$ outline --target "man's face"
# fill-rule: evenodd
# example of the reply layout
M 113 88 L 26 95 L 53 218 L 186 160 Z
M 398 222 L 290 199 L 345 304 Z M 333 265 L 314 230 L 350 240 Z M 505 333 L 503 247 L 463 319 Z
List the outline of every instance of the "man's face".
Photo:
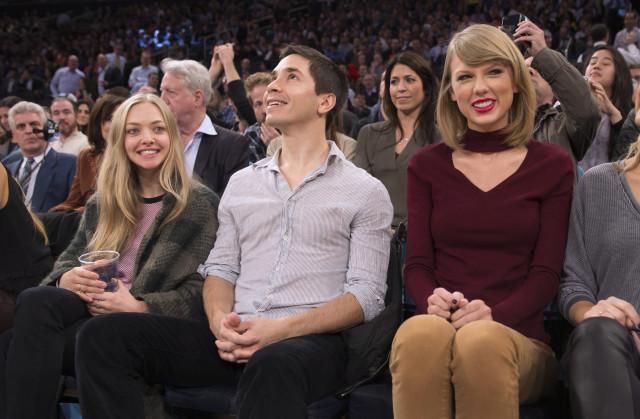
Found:
M 69 57 L 68 62 L 68 66 L 70 70 L 74 70 L 78 68 L 78 59 L 77 57 L 72 55 L 72 56 Z
M 635 12 L 629 12 L 625 15 L 624 20 L 624 25 L 627 30 L 632 30 L 636 25 L 636 16 Z
M 180 125 L 185 116 L 190 116 L 193 112 L 197 110 L 200 105 L 198 100 L 195 94 L 185 87 L 182 80 L 171 73 L 166 73 L 162 80 L 160 90 L 162 99 L 169 107 Z
M 273 71 L 273 81 L 267 86 L 266 101 L 266 123 L 275 128 L 282 129 L 288 126 L 312 121 L 318 117 L 319 108 L 324 95 L 317 95 L 315 91 L 315 82 L 309 70 L 310 61 L 299 55 L 293 54 L 282 59 Z
M 98 65 L 103 68 L 107 66 L 108 61 L 105 55 L 103 54 L 99 54 L 97 58 Z
M 157 88 L 159 83 L 159 75 L 156 73 L 150 73 L 148 77 L 148 82 L 147 84 L 152 87 Z
M 57 100 L 51 104 L 51 114 L 52 118 L 58 125 L 59 130 L 63 137 L 69 137 L 77 128 L 76 114 L 72 104 L 67 100 Z
M 47 146 L 47 142 L 45 141 L 42 133 L 36 135 L 33 131 L 34 128 L 38 129 L 42 129 L 43 127 L 42 121 L 36 113 L 29 112 L 15 115 L 15 130 L 12 131 L 13 137 L 13 141 L 19 146 L 23 156 L 28 157 L 36 156 L 43 153 Z
M 373 89 L 375 86 L 375 80 L 372 74 L 366 74 L 363 78 L 363 85 L 369 90 Z
M 249 94 L 253 105 L 253 109 L 258 123 L 264 122 L 266 115 L 266 108 L 264 98 L 265 93 L 267 89 L 267 84 L 258 84 L 253 88 Z
M 2 128 L 5 132 L 10 132 L 11 130 L 10 128 L 8 116 L 10 107 L 0 107 L 0 124 Z
M 141 61 L 142 66 L 146 66 L 150 65 L 151 61 L 151 54 L 147 51 L 143 52 L 142 52 L 140 61 Z

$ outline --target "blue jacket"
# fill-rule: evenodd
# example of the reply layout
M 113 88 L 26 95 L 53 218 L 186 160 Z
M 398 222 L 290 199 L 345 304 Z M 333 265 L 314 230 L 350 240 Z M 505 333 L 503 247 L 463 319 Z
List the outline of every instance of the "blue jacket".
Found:
M 46 212 L 52 207 L 65 201 L 69 193 L 76 171 L 76 157 L 72 155 L 63 153 L 59 153 L 51 148 L 45 156 L 36 178 L 35 186 L 31 202 L 31 208 L 33 212 Z M 6 164 L 12 176 L 17 177 L 23 159 L 21 158 Z

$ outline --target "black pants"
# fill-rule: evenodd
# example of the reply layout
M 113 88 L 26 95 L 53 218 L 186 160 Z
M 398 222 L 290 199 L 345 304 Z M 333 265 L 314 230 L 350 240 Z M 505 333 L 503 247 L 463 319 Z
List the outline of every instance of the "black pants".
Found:
M 307 417 L 307 405 L 338 389 L 343 384 L 346 365 L 346 348 L 340 335 L 311 335 L 290 339 L 267 346 L 256 352 L 245 367 L 219 358 L 212 334 L 207 323 L 145 314 L 123 313 L 96 318 L 84 325 L 78 336 L 76 359 L 77 374 L 82 412 L 85 419 L 111 418 L 144 418 L 143 393 L 145 383 L 184 386 L 205 386 L 215 384 L 237 385 L 238 417 L 242 419 L 251 418 L 297 419 Z
M 610 419 L 614 418 L 627 419 L 640 418 L 640 357 L 630 332 L 616 321 L 609 318 L 598 317 L 585 320 L 577 326 L 571 336 L 563 362 L 567 374 L 572 415 L 574 419 Z
M 74 375 L 74 355 L 75 339 L 78 328 L 91 317 L 84 302 L 75 294 L 67 290 L 50 287 L 35 287 L 24 291 L 17 297 L 14 327 L 0 336 L 0 417 L 15 419 L 23 418 L 44 419 L 55 417 L 56 411 L 58 390 L 61 374 Z

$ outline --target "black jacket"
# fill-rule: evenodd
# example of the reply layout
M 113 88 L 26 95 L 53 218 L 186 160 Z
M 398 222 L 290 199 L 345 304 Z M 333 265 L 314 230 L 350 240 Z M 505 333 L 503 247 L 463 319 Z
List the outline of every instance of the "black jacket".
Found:
M 237 171 L 249 165 L 249 141 L 242 135 L 214 124 L 217 135 L 203 135 L 197 154 L 193 172 L 194 177 L 211 189 L 221 197 L 231 176 Z

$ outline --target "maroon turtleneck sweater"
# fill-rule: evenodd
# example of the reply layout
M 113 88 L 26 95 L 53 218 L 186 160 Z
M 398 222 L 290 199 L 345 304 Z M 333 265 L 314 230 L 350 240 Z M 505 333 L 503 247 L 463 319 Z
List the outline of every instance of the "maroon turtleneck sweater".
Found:
M 443 143 L 420 149 L 413 157 L 408 167 L 408 230 L 405 281 L 410 295 L 414 298 L 419 313 L 426 313 L 427 299 L 438 286 L 452 292 L 460 290 L 468 300 L 481 299 L 491 308 L 493 319 L 531 338 L 548 341 L 543 325 L 543 309 L 557 291 L 564 254 L 574 178 L 571 158 L 560 147 L 530 140 L 526 157 L 516 172 L 490 191 L 484 193 L 453 166 L 451 149 Z M 469 130 L 462 142 L 469 151 L 488 152 L 504 150 L 501 135 L 494 133 L 480 133 Z

